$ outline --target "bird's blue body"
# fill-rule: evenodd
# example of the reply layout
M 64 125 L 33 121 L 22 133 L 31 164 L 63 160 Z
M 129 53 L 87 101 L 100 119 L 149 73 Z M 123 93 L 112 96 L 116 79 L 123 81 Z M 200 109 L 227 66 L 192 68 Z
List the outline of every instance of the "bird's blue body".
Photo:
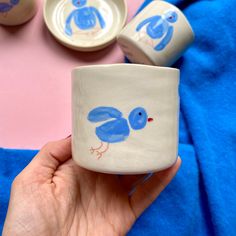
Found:
M 81 1 L 76 0 L 72 0 L 73 5 L 78 8 L 73 11 L 72 12 L 67 18 L 66 20 L 65 33 L 70 36 L 72 35 L 71 22 L 73 20 L 78 28 L 82 30 L 89 30 L 95 27 L 97 23 L 97 18 L 102 29 L 105 28 L 105 22 L 102 16 L 98 10 L 94 7 L 90 7 L 86 6 L 87 0 L 79 0 Z
M 115 143 L 125 141 L 128 137 L 130 133 L 130 130 L 129 125 L 130 124 L 131 128 L 135 130 L 139 130 L 144 128 L 145 127 L 148 120 L 147 114 L 144 108 L 138 107 L 134 109 L 130 112 L 128 120 L 130 121 L 128 125 L 128 121 L 124 118 L 122 118 L 122 113 L 118 110 L 116 108 L 110 107 L 98 107 L 89 112 L 88 116 L 88 120 L 91 122 L 95 123 L 105 121 L 112 119 L 112 120 L 105 123 L 100 126 L 97 127 L 95 132 L 98 138 L 103 142 L 111 143 Z
M 96 134 L 99 139 L 104 142 L 111 143 L 121 142 L 126 140 L 128 137 L 130 133 L 130 131 L 127 120 L 123 118 L 118 118 L 120 119 L 110 121 L 96 128 Z
M 20 0 L 10 0 L 10 2 L 8 3 L 4 2 L 0 2 L 0 13 L 6 13 L 10 11 L 14 6 L 18 4 Z
M 169 24 L 174 23 L 178 20 L 178 16 L 176 12 L 172 11 L 168 11 L 162 16 L 157 15 L 155 16 L 150 17 L 144 20 L 137 26 L 136 31 L 139 32 L 142 28 L 146 26 L 146 31 L 148 36 L 153 39 L 160 39 L 162 38 L 161 42 L 153 48 L 157 51 L 161 51 L 162 50 L 168 45 L 171 40 L 173 35 L 174 29 L 172 25 Z

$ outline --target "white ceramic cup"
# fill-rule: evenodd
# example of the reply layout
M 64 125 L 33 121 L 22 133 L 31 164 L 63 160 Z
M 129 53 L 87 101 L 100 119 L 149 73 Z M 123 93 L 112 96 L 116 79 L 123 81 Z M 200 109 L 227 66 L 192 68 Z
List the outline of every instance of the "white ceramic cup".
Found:
M 178 87 L 179 81 L 179 70 L 171 68 L 130 64 L 116 64 L 112 65 L 104 65 L 80 67 L 73 70 L 72 75 L 72 145 L 73 159 L 82 167 L 98 172 L 118 174 L 137 174 L 153 172 L 168 168 L 176 162 L 178 149 L 178 125 L 179 103 Z
M 182 12 L 178 8 L 171 4 L 163 1 L 153 1 L 138 14 L 134 18 L 120 33 L 117 38 L 118 43 L 125 54 L 131 62 L 150 65 L 166 66 L 170 66 L 175 63 L 194 40 L 194 33 L 188 21 Z
M 24 23 L 31 19 L 36 13 L 37 11 L 37 0 L 4 0 L 0 2 L 0 24 L 5 25 L 13 26 L 14 25 L 19 25 Z

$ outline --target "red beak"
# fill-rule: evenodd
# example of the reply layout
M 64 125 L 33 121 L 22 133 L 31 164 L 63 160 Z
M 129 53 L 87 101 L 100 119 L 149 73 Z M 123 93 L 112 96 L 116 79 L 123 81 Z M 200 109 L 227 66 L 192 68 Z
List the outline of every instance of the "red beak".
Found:
M 155 119 L 152 118 L 148 118 L 148 122 L 151 122 Z

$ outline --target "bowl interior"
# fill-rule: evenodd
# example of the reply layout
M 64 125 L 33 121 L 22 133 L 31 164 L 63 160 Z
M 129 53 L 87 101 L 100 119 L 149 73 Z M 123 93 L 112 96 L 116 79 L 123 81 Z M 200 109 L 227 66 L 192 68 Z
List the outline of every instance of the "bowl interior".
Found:
M 45 0 L 44 7 L 44 18 L 47 26 L 52 34 L 60 41 L 67 45 L 77 48 L 91 48 L 100 46 L 113 40 L 125 24 L 127 16 L 127 8 L 125 0 L 58 0 Z

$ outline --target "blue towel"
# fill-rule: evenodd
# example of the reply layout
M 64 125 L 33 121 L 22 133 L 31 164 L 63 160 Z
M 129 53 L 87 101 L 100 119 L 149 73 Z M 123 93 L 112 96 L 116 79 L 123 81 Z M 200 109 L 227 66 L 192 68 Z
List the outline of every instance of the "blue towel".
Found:
M 179 153 L 183 161 L 180 170 L 175 178 L 159 197 L 144 213 L 138 220 L 130 232 L 128 236 L 152 236 L 163 235 L 174 236 L 207 235 L 236 236 L 236 101 L 236 64 L 235 60 L 236 50 L 236 22 L 234 12 L 236 0 L 210 0 L 206 1 L 180 0 L 168 0 L 183 10 L 192 25 L 196 35 L 195 43 L 174 66 L 181 69 L 181 80 L 180 91 L 181 103 L 180 126 L 180 138 Z M 11 182 L 15 175 L 20 172 L 36 153 L 35 151 L 7 150 L 1 149 L 0 154 L 1 159 L 0 176 L 0 222 L 2 226 L 6 212 Z M 141 9 L 152 1 L 146 0 Z

